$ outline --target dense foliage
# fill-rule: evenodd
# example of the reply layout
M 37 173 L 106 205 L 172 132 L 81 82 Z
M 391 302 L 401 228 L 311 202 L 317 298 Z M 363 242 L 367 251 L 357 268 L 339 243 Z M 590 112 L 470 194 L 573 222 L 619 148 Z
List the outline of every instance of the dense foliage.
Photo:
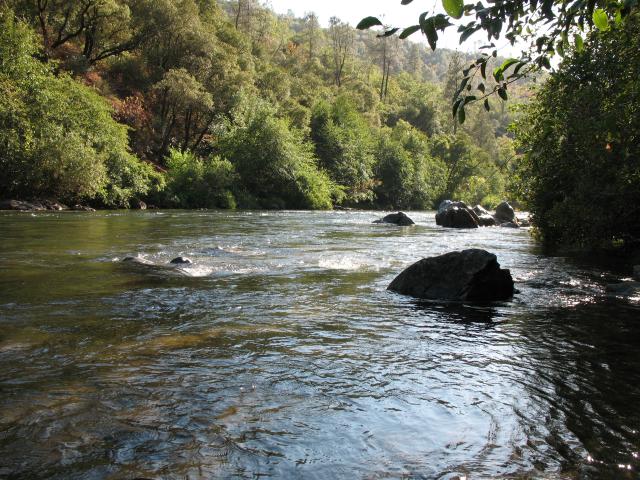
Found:
M 591 36 L 581 51 L 575 51 L 536 95 L 535 101 L 524 109 L 525 113 L 517 127 L 520 146 L 526 153 L 519 165 L 516 190 L 530 205 L 541 233 L 548 242 L 589 246 L 607 244 L 613 240 L 640 236 L 640 18 L 636 14 L 625 24 Z
M 0 18 L 0 96 L 3 100 L 0 104 L 0 169 L 3 173 L 0 179 L 0 190 L 7 195 L 51 195 L 64 199 L 92 198 L 107 206 L 127 206 L 133 197 L 147 194 L 154 183 L 157 187 L 162 183 L 151 167 L 138 161 L 129 151 L 126 128 L 113 120 L 108 103 L 95 92 L 64 74 L 54 75 L 52 68 L 33 57 L 38 52 L 32 31 L 4 12 Z
M 634 16 L 638 10 L 638 0 L 521 0 L 481 1 L 465 4 L 464 0 L 440 0 L 444 13 L 436 13 L 433 5 L 419 16 L 416 24 L 402 29 L 392 26 L 385 26 L 378 17 L 368 16 L 358 23 L 357 29 L 381 28 L 380 36 L 389 37 L 398 34 L 399 38 L 404 39 L 419 32 L 425 36 L 431 48 L 435 51 L 439 38 L 438 33 L 457 25 L 461 44 L 479 32 L 487 35 L 487 43 L 481 49 L 494 50 L 491 55 L 485 51 L 463 71 L 464 77 L 459 87 L 452 96 L 454 117 L 462 124 L 466 118 L 465 106 L 481 100 L 487 110 L 491 109 L 489 98 L 493 96 L 507 100 L 508 86 L 533 72 L 542 69 L 552 70 L 552 57 L 557 54 L 562 57 L 573 48 L 580 51 L 584 48 L 584 36 L 586 32 L 598 30 L 604 32 L 623 25 L 628 17 Z M 519 58 L 508 58 L 496 69 L 489 68 L 492 56 L 496 58 L 497 50 L 494 41 L 499 41 L 502 35 L 512 46 L 517 44 L 525 46 Z M 402 0 L 401 5 L 411 4 L 414 0 Z
M 394 208 L 429 208 L 448 195 L 493 204 L 502 198 L 509 169 L 500 154 L 512 143 L 506 128 L 512 118 L 503 104 L 490 112 L 469 106 L 463 128 L 452 121 L 449 98 L 463 80 L 462 67 L 473 57 L 442 50 L 430 52 L 425 46 L 358 31 L 334 17 L 324 29 L 312 13 L 303 18 L 276 14 L 256 0 L 102 0 L 62 1 L 7 0 L 2 11 L 0 89 L 4 100 L 0 107 L 0 163 L 5 173 L 0 184 L 0 197 L 56 196 L 67 201 L 85 201 L 100 206 L 127 206 L 139 198 L 160 206 L 195 208 L 330 208 L 337 205 Z

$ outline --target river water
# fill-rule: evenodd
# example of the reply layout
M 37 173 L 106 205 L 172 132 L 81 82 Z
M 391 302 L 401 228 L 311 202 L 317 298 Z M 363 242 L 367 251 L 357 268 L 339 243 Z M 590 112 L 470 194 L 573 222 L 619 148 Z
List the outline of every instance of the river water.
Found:
M 371 224 L 379 212 L 252 212 L 150 211 L 0 215 L 0 478 L 107 479 L 293 478 L 320 479 L 638 478 L 640 467 L 640 312 L 639 302 L 605 297 L 604 284 L 626 272 L 615 265 L 543 255 L 527 231 L 495 228 L 464 231 L 437 228 L 432 212 L 411 213 L 418 226 L 407 228 Z M 385 290 L 396 274 L 419 258 L 471 247 L 484 248 L 497 254 L 501 266 L 511 269 L 520 292 L 512 301 L 488 305 L 425 304 Z M 181 254 L 194 259 L 185 276 L 161 271 L 148 271 L 117 261 L 130 254 L 164 263 Z

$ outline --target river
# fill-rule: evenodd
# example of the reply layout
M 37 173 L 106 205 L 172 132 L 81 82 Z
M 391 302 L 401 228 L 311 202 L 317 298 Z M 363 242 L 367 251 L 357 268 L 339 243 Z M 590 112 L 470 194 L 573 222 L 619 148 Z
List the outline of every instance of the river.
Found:
M 624 271 L 609 263 L 544 255 L 526 230 L 492 228 L 462 231 L 436 227 L 433 212 L 412 212 L 417 226 L 409 228 L 370 224 L 380 212 L 117 211 L 91 213 L 0 214 L 0 479 L 109 479 L 292 478 L 321 479 L 638 478 L 640 467 L 640 303 L 605 296 L 604 285 Z M 426 304 L 386 291 L 386 287 L 403 268 L 424 257 L 472 247 L 495 252 L 502 267 L 511 269 L 519 292 L 512 301 L 488 305 Z M 194 260 L 186 276 L 140 270 L 118 262 L 127 255 L 139 255 L 162 263 L 182 254 Z

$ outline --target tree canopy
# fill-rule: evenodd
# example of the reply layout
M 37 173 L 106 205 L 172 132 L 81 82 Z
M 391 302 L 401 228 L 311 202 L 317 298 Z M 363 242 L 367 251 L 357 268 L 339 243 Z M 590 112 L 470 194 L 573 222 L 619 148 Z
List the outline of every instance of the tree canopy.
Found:
M 508 100 L 508 88 L 512 83 L 533 72 L 543 68 L 548 70 L 552 69 L 551 59 L 556 55 L 563 57 L 572 50 L 583 51 L 585 36 L 594 28 L 603 32 L 624 24 L 627 18 L 638 9 L 638 0 L 505 0 L 497 2 L 478 2 L 474 4 L 464 4 L 463 0 L 441 0 L 442 8 L 446 13 L 425 12 L 420 15 L 416 24 L 402 29 L 398 27 L 384 28 L 381 19 L 371 16 L 365 18 L 357 25 L 359 29 L 383 27 L 380 37 L 399 35 L 401 40 L 419 32 L 424 34 L 431 48 L 435 51 L 438 41 L 438 31 L 442 32 L 451 27 L 457 27 L 461 44 L 479 31 L 487 35 L 487 44 L 480 48 L 487 50 L 465 68 L 463 79 L 452 97 L 454 118 L 463 124 L 466 118 L 466 105 L 482 100 L 485 110 L 491 110 L 490 97 L 497 96 L 504 100 Z M 492 70 L 489 66 L 490 59 L 498 54 L 496 43 L 502 38 L 512 45 L 522 45 L 523 50 L 520 58 L 508 58 Z M 401 0 L 402 5 L 409 5 L 414 0 Z
M 523 109 L 523 114 L 515 129 L 519 146 L 525 154 L 518 166 L 514 191 L 529 203 L 536 216 L 536 223 L 547 242 L 582 246 L 605 245 L 613 239 L 640 237 L 640 52 L 640 19 L 637 14 L 624 24 L 588 38 L 582 51 L 571 54 L 560 66 L 557 72 L 538 93 L 532 103 Z
M 468 123 L 461 128 L 451 121 L 447 92 L 462 81 L 458 67 L 475 57 L 442 50 L 431 52 L 424 46 L 359 31 L 336 17 L 323 29 L 312 12 L 302 18 L 276 14 L 259 0 L 72 0 L 5 0 L 2 15 L 8 26 L 0 34 L 7 47 L 1 85 L 7 101 L 0 106 L 0 160 L 9 177 L 2 186 L 2 196 L 52 196 L 104 206 L 126 206 L 141 198 L 157 206 L 228 208 L 330 208 L 334 206 L 402 208 L 431 208 L 442 196 L 453 195 L 493 203 L 504 197 L 507 171 L 499 161 L 499 145 L 513 142 L 507 129 L 512 113 L 501 107 L 490 113 L 468 106 Z M 492 57 L 492 66 L 503 60 Z M 526 96 L 525 87 L 515 96 Z

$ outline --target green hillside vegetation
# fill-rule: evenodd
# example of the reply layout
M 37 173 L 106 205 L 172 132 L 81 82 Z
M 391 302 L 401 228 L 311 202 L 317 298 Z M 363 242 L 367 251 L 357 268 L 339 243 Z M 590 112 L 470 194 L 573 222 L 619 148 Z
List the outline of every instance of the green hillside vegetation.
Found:
M 462 69 L 475 57 L 440 49 L 433 52 L 424 45 L 356 30 L 334 17 L 325 29 L 311 13 L 302 18 L 278 15 L 255 0 L 216 2 L 212 0 L 6 0 L 0 12 L 0 158 L 0 197 L 9 198 L 55 197 L 67 202 L 83 202 L 102 207 L 128 207 L 141 200 L 163 207 L 328 209 L 334 207 L 426 209 L 449 197 L 490 206 L 501 200 L 514 170 L 515 150 L 507 128 L 513 119 L 510 108 L 499 99 L 493 99 L 491 112 L 470 103 L 463 126 L 453 122 L 450 101 L 463 76 Z M 510 90 L 510 105 L 528 97 L 529 87 L 525 84 Z

